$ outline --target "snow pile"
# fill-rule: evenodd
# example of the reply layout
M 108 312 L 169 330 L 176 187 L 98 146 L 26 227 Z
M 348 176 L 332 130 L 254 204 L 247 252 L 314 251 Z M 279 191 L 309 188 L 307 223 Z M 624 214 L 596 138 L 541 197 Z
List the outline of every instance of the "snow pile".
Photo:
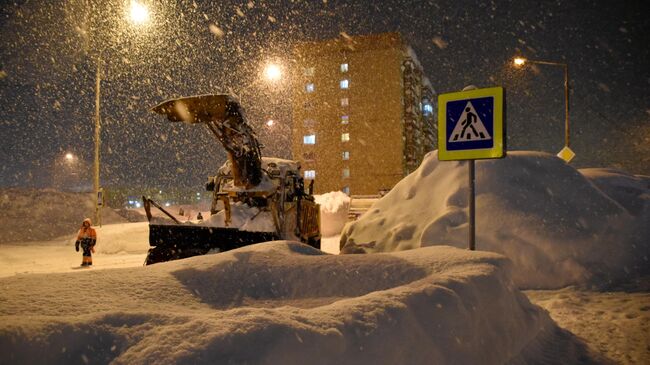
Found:
M 79 193 L 63 192 L 51 189 L 25 189 L 11 188 L 9 189 L 0 189 L 0 243 L 32 241 L 39 240 L 50 240 L 62 236 L 76 233 L 80 227 L 84 218 L 94 216 L 94 193 Z M 110 208 L 104 208 L 102 212 L 102 220 L 103 224 L 127 222 Z
M 148 222 L 105 225 L 101 227 L 95 227 L 97 234 L 97 242 L 95 249 L 97 254 L 118 254 L 122 253 L 137 254 L 146 253 L 149 247 L 148 241 L 149 235 L 149 226 Z M 74 244 L 77 235 L 70 240 L 70 245 Z
M 262 210 L 257 207 L 252 207 L 242 202 L 238 202 L 230 206 L 231 210 L 230 223 L 226 224 L 226 211 L 222 210 L 215 214 L 207 217 L 198 225 L 213 227 L 226 227 L 237 228 L 244 231 L 263 232 L 275 232 L 276 230 L 273 221 L 272 213 L 266 210 Z
M 585 170 L 585 175 L 552 155 L 535 152 L 510 152 L 505 159 L 476 161 L 476 249 L 503 253 L 514 261 L 514 279 L 521 287 L 560 287 L 572 284 L 595 285 L 600 286 L 622 281 L 634 280 L 649 273 L 648 256 L 650 240 L 650 202 L 649 179 L 608 170 Z M 466 249 L 468 238 L 467 210 L 468 205 L 467 164 L 459 161 L 439 162 L 435 151 L 427 155 L 419 168 L 399 183 L 358 220 L 347 225 L 341 236 L 342 252 L 386 252 L 435 245 L 450 245 Z
M 429 247 L 410 251 L 372 255 L 328 255 L 297 242 L 277 241 L 250 246 L 216 255 L 207 255 L 147 267 L 44 275 L 35 274 L 0 279 L 0 350 L 4 363 L 157 363 L 354 364 L 427 364 L 436 363 L 499 364 L 509 362 L 531 363 L 554 354 L 556 362 L 575 363 L 590 357 L 581 342 L 556 326 L 544 311 L 531 304 L 509 279 L 509 261 L 499 255 L 461 250 L 450 247 Z
M 350 203 L 350 199 L 348 195 L 340 191 L 336 191 L 320 195 L 315 195 L 315 202 L 320 205 L 321 223 L 321 235 L 324 237 L 339 235 L 342 229 L 347 222 L 348 218 L 348 211 Z

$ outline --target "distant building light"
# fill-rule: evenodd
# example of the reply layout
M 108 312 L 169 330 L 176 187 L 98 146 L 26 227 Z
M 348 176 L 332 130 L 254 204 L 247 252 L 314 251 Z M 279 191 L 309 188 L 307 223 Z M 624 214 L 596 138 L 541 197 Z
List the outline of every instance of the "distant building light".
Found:
M 433 112 L 433 106 L 430 104 L 424 104 L 423 108 L 424 114 L 432 114 Z
M 316 173 L 316 171 L 314 170 L 305 170 L 304 173 L 304 178 L 307 179 L 315 179 Z
M 267 126 L 269 127 L 273 126 L 275 122 L 273 121 L 275 120 L 269 119 L 266 123 Z
M 164 206 L 165 205 L 167 207 L 169 207 L 171 204 L 169 202 L 165 202 Z
M 345 79 L 340 81 L 340 88 L 343 89 L 348 89 L 349 87 L 349 80 L 347 79 Z
M 345 178 L 349 178 L 350 176 L 350 169 L 348 168 L 344 168 L 342 171 L 342 177 Z
M 341 124 L 348 124 L 349 122 L 349 116 L 345 115 L 343 116 L 341 116 Z
M 308 67 L 304 68 L 304 75 L 307 76 L 313 76 L 315 72 L 315 68 L 313 67 Z
M 312 83 L 308 83 L 307 85 L 306 83 L 305 89 L 307 93 L 311 93 L 314 92 L 315 88 L 315 85 Z
M 344 63 L 340 65 L 340 68 L 341 72 L 348 72 L 349 69 L 348 64 L 349 63 Z
M 141 203 L 140 202 L 136 202 L 136 204 L 135 204 L 137 208 L 140 208 L 141 207 Z
M 350 140 L 350 136 L 349 133 L 342 133 L 341 137 L 341 141 L 343 142 L 347 142 Z
M 350 155 L 349 151 L 343 151 L 342 154 L 342 159 L 345 160 L 349 160 L 350 156 Z
M 316 143 L 316 135 L 314 134 L 310 134 L 312 135 L 307 135 L 303 136 L 303 143 L 306 144 L 310 144 L 312 145 Z
M 350 195 L 350 190 L 349 186 L 345 186 L 342 188 L 342 192 L 348 195 Z
M 130 205 L 134 205 L 135 203 L 135 201 L 131 200 L 129 200 L 128 203 Z
M 341 98 L 341 106 L 348 106 L 349 104 L 349 100 L 346 96 L 346 98 Z
M 202 194 L 199 192 L 197 192 L 196 195 L 199 196 Z

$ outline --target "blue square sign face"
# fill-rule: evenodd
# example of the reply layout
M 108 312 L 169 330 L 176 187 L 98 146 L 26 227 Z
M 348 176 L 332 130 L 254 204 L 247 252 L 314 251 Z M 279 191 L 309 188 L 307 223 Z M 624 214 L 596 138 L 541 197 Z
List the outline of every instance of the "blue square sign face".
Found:
M 498 87 L 494 88 L 473 90 L 439 95 L 439 131 L 438 142 L 440 160 L 454 160 L 496 158 L 503 157 L 504 152 L 503 145 L 503 88 Z

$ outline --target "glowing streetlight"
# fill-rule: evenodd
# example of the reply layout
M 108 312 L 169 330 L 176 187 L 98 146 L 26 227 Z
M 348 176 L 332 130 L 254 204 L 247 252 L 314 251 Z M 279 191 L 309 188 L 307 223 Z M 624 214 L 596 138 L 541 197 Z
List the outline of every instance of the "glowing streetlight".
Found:
M 526 60 L 526 59 L 518 57 L 516 58 L 514 58 L 514 62 L 515 66 L 523 66 L 525 64 Z
M 563 67 L 564 71 L 564 82 L 565 104 L 565 146 L 563 149 L 558 155 L 568 163 L 575 155 L 570 148 L 569 108 L 569 84 L 568 65 L 564 63 L 545 61 L 531 60 L 520 57 L 515 57 L 513 60 L 515 67 L 523 67 L 527 63 L 546 65 L 557 66 Z
M 136 1 L 131 1 L 131 5 L 129 10 L 129 14 L 131 21 L 135 24 L 143 24 L 149 21 L 150 16 L 148 8 L 145 5 L 141 4 Z
M 74 155 L 71 153 L 66 153 L 65 157 L 66 161 L 67 161 L 71 162 L 74 158 Z
M 275 81 L 281 79 L 282 75 L 282 71 L 280 66 L 276 64 L 268 64 L 265 68 L 264 73 L 265 77 L 270 81 Z

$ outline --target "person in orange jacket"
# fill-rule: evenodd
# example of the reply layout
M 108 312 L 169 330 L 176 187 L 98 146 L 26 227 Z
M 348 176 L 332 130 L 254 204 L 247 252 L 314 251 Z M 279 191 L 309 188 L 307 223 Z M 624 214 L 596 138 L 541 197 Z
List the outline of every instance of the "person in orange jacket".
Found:
M 91 226 L 91 221 L 88 217 L 82 222 L 82 226 L 78 233 L 77 239 L 75 243 L 75 248 L 78 253 L 80 245 L 83 250 L 82 262 L 81 266 L 92 266 L 92 253 L 95 253 L 94 246 L 95 246 L 97 237 L 96 232 Z

